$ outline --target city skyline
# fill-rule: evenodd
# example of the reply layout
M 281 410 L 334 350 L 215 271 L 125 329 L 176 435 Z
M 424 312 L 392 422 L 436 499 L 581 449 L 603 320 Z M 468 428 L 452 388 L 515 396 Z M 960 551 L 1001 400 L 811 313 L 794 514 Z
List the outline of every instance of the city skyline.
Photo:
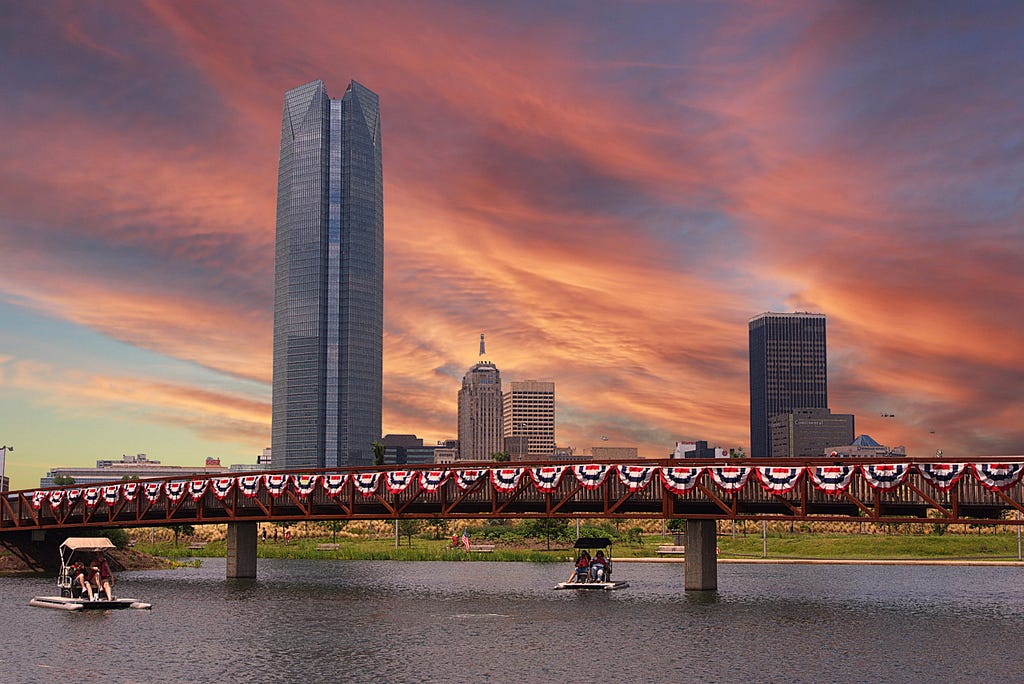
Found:
M 157 1 L 83 5 L 11 4 L 0 19 L 4 111 L 0 122 L 0 437 L 13 487 L 30 487 L 49 466 L 87 464 L 114 454 L 145 452 L 168 463 L 245 462 L 270 444 L 275 199 L 282 92 L 318 77 L 328 84 L 367 83 L 381 96 L 385 161 L 384 432 L 443 440 L 456 426 L 458 381 L 475 358 L 474 336 L 485 329 L 506 377 L 554 379 L 558 386 L 558 442 L 584 448 L 606 436 L 647 456 L 667 455 L 677 440 L 704 440 L 727 447 L 749 446 L 747 320 L 763 311 L 817 311 L 829 320 L 829 401 L 882 444 L 907 445 L 908 455 L 1024 454 L 1024 323 L 1014 314 L 1024 296 L 1021 151 L 1024 8 L 1014 3 L 830 3 L 596 4 L 585 13 L 574 4 L 529 2 L 482 7 L 453 4 L 267 3 L 189 5 Z

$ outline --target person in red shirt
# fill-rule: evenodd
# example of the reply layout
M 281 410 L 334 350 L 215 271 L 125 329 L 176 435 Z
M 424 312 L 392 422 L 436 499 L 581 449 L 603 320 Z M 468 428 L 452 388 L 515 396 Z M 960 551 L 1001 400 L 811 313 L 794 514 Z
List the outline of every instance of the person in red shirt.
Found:
M 570 582 L 574 580 L 579 583 L 586 582 L 588 576 L 590 563 L 590 557 L 588 552 L 584 550 L 581 553 L 574 567 L 573 574 L 569 579 Z
M 91 564 L 89 569 L 90 573 L 89 581 L 95 588 L 97 597 L 102 591 L 108 601 L 113 601 L 112 588 L 113 576 L 108 564 L 101 552 L 97 553 Z
M 610 560 L 605 557 L 603 551 L 597 551 L 596 555 L 590 565 L 590 576 L 595 581 L 609 581 L 610 571 Z
M 86 568 L 83 562 L 76 561 L 70 565 L 68 574 L 72 581 L 73 585 L 78 585 L 79 589 L 79 596 L 87 595 L 90 601 L 93 599 L 93 593 L 91 585 L 87 580 L 87 575 Z

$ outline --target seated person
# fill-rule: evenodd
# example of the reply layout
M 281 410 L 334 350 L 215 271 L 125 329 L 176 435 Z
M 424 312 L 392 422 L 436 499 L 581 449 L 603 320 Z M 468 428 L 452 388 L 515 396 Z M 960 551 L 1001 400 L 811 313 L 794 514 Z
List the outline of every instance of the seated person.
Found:
M 68 576 L 71 580 L 72 584 L 72 596 L 87 596 L 91 602 L 93 596 L 92 588 L 87 579 L 86 569 L 83 562 L 79 561 L 75 561 L 68 567 Z
M 585 582 L 588 576 L 590 563 L 590 558 L 588 552 L 583 551 L 580 555 L 575 565 L 573 575 L 569 581 Z
M 93 560 L 89 569 L 90 574 L 89 580 L 95 588 L 97 596 L 103 593 L 108 601 L 113 600 L 112 590 L 113 578 L 112 573 L 102 553 L 98 553 Z
M 604 555 L 603 551 L 598 551 L 594 559 L 590 564 L 590 575 L 593 580 L 601 582 L 610 581 L 611 561 Z

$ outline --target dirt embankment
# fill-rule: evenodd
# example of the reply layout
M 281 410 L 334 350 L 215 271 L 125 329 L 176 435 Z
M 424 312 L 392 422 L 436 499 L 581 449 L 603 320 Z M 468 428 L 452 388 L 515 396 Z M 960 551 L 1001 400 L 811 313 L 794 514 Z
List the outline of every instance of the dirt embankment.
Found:
M 164 569 L 172 567 L 171 562 L 165 559 L 136 551 L 133 549 L 118 549 L 106 552 L 106 556 L 111 567 L 115 572 L 130 570 Z M 38 569 L 27 563 L 21 558 L 6 548 L 0 546 L 0 576 L 7 575 L 30 574 L 45 574 L 50 571 Z

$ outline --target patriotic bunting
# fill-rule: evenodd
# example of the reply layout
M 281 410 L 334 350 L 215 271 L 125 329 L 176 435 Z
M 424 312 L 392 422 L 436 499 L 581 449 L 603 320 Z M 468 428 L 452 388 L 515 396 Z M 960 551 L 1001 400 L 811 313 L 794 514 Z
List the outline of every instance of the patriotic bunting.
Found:
M 65 495 L 69 506 L 79 499 L 83 491 L 79 488 L 67 489 Z
M 446 470 L 436 470 L 432 471 L 420 471 L 420 488 L 424 491 L 429 492 L 433 492 L 437 490 L 447 481 L 450 473 Z
M 604 464 L 589 464 L 587 465 L 577 465 L 572 467 L 572 472 L 583 487 L 587 489 L 596 489 L 604 482 L 609 472 L 609 466 Z
M 630 492 L 636 492 L 644 489 L 650 482 L 653 476 L 655 469 L 654 467 L 627 465 L 618 465 L 617 470 L 620 481 L 627 487 Z
M 343 489 L 348 480 L 348 474 L 332 474 L 323 476 L 321 483 L 324 490 L 332 497 L 336 497 Z
M 47 491 L 34 491 L 32 498 L 32 504 L 35 509 L 40 509 L 42 505 L 43 501 L 47 499 Z
M 457 470 L 452 473 L 457 486 L 461 490 L 466 490 L 479 480 L 487 471 L 482 469 L 468 469 L 464 470 Z
M 275 499 L 282 495 L 287 487 L 289 480 L 289 476 L 281 474 L 264 474 L 264 485 L 269 494 Z
M 123 498 L 129 502 L 134 501 L 138 493 L 141 486 L 141 483 L 134 481 L 128 481 L 123 486 Z
M 319 475 L 298 474 L 292 476 L 293 487 L 297 495 L 303 499 L 307 498 L 313 492 L 320 477 Z
M 202 498 L 206 491 L 208 484 L 207 478 L 202 480 L 193 480 L 188 483 L 188 492 L 194 502 Z
M 117 503 L 121 489 L 121 485 L 116 484 L 114 485 L 108 485 L 103 488 L 103 497 L 108 506 L 113 506 Z
M 370 497 L 377 491 L 378 480 L 381 473 L 376 472 L 370 473 L 352 474 L 352 481 L 355 487 L 363 497 Z
M 982 486 L 992 491 L 1003 491 L 1017 484 L 1024 473 L 1024 463 L 974 463 L 973 468 L 976 478 Z
M 169 502 L 176 502 L 184 496 L 187 488 L 187 482 L 181 481 L 170 481 L 165 484 L 165 489 Z
M 221 478 L 214 478 L 210 480 L 210 485 L 217 499 L 223 501 L 231 491 L 235 484 L 235 478 L 231 477 L 225 477 Z
M 922 476 L 933 486 L 937 489 L 943 492 L 948 492 L 960 479 L 966 471 L 965 463 L 941 463 L 939 464 L 918 464 L 917 467 Z
M 237 479 L 237 486 L 246 498 L 253 498 L 258 494 L 261 477 L 258 475 L 245 475 L 247 476 L 242 476 Z
M 58 509 L 64 497 L 64 491 L 59 489 L 57 490 L 52 490 L 49 492 L 48 499 L 51 509 L 55 510 Z
M 773 494 L 784 494 L 793 490 L 796 486 L 800 478 L 804 471 L 804 467 L 755 467 L 764 489 Z
M 403 492 L 416 477 L 416 473 L 413 471 L 400 470 L 402 471 L 389 471 L 386 473 L 385 482 L 386 489 L 392 494 L 397 494 Z
M 870 487 L 876 490 L 890 490 L 899 487 L 904 481 L 909 471 L 909 464 L 901 463 L 895 464 L 861 465 L 861 472 Z
M 716 485 L 721 489 L 728 492 L 735 492 L 742 488 L 747 482 L 751 474 L 751 468 L 744 466 L 724 466 L 720 467 L 710 467 L 707 469 Z
M 525 472 L 524 468 L 497 468 L 490 471 L 492 485 L 497 491 L 504 492 L 510 492 L 517 488 Z
M 705 468 L 702 467 L 663 467 L 660 474 L 664 486 L 670 491 L 677 494 L 685 494 L 692 490 L 696 485 Z
M 159 497 L 163 487 L 162 483 L 156 482 L 148 482 L 143 484 L 143 492 L 149 502 L 152 503 L 156 502 Z
M 91 508 L 96 506 L 99 502 L 101 491 L 99 487 L 90 487 L 85 489 L 84 498 L 87 507 Z
M 840 494 L 846 491 L 856 470 L 855 466 L 849 465 L 840 465 L 838 466 L 819 466 L 809 470 L 812 485 L 819 490 L 831 494 Z
M 555 491 L 559 485 L 566 469 L 566 466 L 551 466 L 549 467 L 535 467 L 529 469 L 532 478 L 536 489 L 541 492 L 546 494 Z

